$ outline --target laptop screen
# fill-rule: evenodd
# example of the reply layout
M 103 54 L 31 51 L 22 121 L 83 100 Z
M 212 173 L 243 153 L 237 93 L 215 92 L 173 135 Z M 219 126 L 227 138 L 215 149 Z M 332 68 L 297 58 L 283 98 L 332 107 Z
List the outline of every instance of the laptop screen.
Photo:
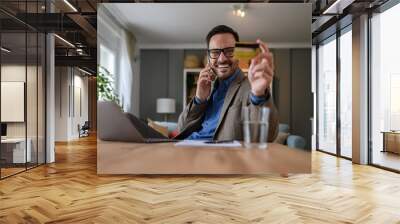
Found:
M 161 134 L 150 127 L 144 122 L 139 119 L 133 115 L 129 113 L 126 113 L 126 117 L 127 116 L 138 131 L 145 139 L 152 138 L 160 138 L 165 139 L 166 137 Z

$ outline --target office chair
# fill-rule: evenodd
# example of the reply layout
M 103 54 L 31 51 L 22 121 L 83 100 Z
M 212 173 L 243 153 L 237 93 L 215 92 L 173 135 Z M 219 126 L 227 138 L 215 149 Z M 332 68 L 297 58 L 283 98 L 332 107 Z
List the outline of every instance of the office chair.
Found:
M 78 126 L 79 136 L 79 138 L 81 137 L 85 137 L 89 136 L 89 132 L 90 126 L 89 121 L 85 121 L 85 122 L 82 126 L 81 128 L 79 124 Z

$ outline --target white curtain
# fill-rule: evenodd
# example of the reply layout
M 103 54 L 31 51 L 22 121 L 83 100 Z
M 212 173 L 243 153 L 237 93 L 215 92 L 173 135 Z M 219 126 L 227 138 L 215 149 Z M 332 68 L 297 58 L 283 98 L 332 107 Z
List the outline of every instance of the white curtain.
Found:
M 135 48 L 136 40 L 133 34 L 126 29 L 118 22 L 113 18 L 106 8 L 102 6 L 99 10 L 98 15 L 98 47 L 100 54 L 98 60 L 101 66 L 105 66 L 101 63 L 109 65 L 112 64 L 112 66 L 107 66 L 114 68 L 110 72 L 114 75 L 115 83 L 115 89 L 120 101 L 120 105 L 126 113 L 127 112 L 137 114 L 138 108 L 134 108 L 138 105 L 137 99 L 140 97 L 136 96 L 139 92 L 138 90 L 139 86 L 138 70 L 135 61 L 135 52 L 137 52 Z M 106 48 L 114 57 L 107 57 L 107 60 L 102 59 L 100 48 Z M 110 58 L 112 58 L 112 62 L 110 62 Z

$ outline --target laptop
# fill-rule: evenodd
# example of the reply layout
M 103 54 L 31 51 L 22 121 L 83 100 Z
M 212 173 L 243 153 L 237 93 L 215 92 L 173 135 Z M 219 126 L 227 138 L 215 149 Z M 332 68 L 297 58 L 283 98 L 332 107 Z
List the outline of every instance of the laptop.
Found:
M 139 119 L 135 116 L 129 113 L 124 114 L 129 118 L 134 127 L 138 130 L 143 138 L 145 143 L 149 143 L 166 142 L 175 142 L 179 140 L 174 139 L 170 139 L 166 137 L 151 127 L 146 123 Z
M 98 101 L 98 129 L 98 135 L 99 139 L 106 141 L 121 141 L 125 142 L 146 143 L 176 142 L 180 140 L 170 139 L 166 137 L 149 126 L 144 122 L 135 116 L 129 113 L 124 113 L 120 107 L 113 102 L 107 101 Z

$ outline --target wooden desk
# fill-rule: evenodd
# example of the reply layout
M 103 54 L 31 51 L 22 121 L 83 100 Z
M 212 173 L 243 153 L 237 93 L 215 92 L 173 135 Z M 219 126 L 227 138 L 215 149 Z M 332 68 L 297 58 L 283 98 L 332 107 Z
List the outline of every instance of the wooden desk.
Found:
M 98 140 L 97 147 L 97 173 L 100 174 L 247 174 L 286 173 L 311 173 L 311 152 L 299 149 L 293 149 L 283 145 L 271 143 L 270 142 L 266 150 L 257 149 L 235 148 L 207 147 L 177 147 L 172 143 L 145 144 L 102 141 Z
M 2 151 L 1 159 L 2 159 L 6 162 L 4 163 L 15 164 L 25 164 L 25 162 L 31 162 L 31 156 L 32 156 L 31 152 L 32 142 L 30 138 L 24 139 L 26 138 L 7 138 L 5 139 L 1 139 Z M 25 145 L 27 145 L 26 149 L 25 150 Z
M 400 154 L 400 132 L 396 131 L 389 131 L 385 132 L 380 132 L 383 133 L 383 151 L 381 152 L 390 152 L 398 154 Z

